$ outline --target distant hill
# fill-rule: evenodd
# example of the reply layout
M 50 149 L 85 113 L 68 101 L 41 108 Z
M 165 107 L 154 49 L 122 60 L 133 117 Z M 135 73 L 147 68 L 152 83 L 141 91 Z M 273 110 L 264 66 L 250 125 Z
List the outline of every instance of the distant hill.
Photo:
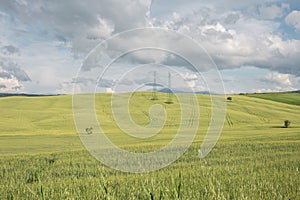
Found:
M 156 92 L 169 93 L 173 93 L 177 94 L 175 93 L 179 94 L 178 93 L 182 94 L 187 93 L 204 94 L 210 94 L 210 92 L 208 91 L 201 91 L 195 92 L 189 91 L 175 90 L 171 90 L 168 88 L 163 88 L 159 90 Z
M 73 117 L 72 104 L 72 95 L 60 95 L 60 96 L 37 98 L 27 98 L 27 96 L 16 98 L 0 98 L 0 134 L 32 135 L 39 135 L 43 134 L 47 135 L 72 134 L 76 133 Z M 300 93 L 280 93 L 278 94 L 252 94 L 252 96 L 244 95 L 232 95 L 233 100 L 226 103 L 227 108 L 226 121 L 226 127 L 236 127 L 237 134 L 242 133 L 239 128 L 251 127 L 255 129 L 257 127 L 281 127 L 284 120 L 289 119 L 294 127 L 300 127 L 300 117 L 299 119 L 300 107 L 295 104 L 300 105 Z M 149 124 L 149 108 L 154 104 L 160 104 L 166 106 L 168 114 L 166 130 L 170 130 L 181 125 L 181 109 L 177 98 L 173 98 L 174 104 L 166 105 L 165 102 L 167 99 L 164 93 L 157 93 L 158 101 L 151 101 L 152 92 L 137 92 L 130 101 L 131 118 L 141 124 Z M 97 104 L 96 110 L 103 129 L 107 131 L 111 134 L 118 133 L 120 130 L 115 122 L 115 118 L 112 111 L 111 94 L 106 93 L 102 93 L 95 96 Z M 209 95 L 198 94 L 197 96 L 201 117 L 201 125 L 208 124 L 211 117 L 211 99 Z M 290 99 L 294 101 L 294 105 L 285 104 L 279 102 L 280 96 L 283 100 Z M 188 119 L 183 119 L 183 123 L 190 124 L 189 116 L 184 116 Z M 190 94 L 185 94 L 181 97 L 190 99 Z M 116 101 L 117 105 L 124 106 L 122 101 Z M 120 94 L 126 96 L 126 94 Z
M 274 93 L 261 93 L 251 94 L 247 94 L 248 97 L 253 97 L 268 100 L 284 103 L 294 105 L 300 106 L 300 91 L 294 91 L 290 92 Z
M 288 93 L 300 93 L 300 90 L 296 90 L 298 91 L 291 91 Z
M 30 97 L 34 97 L 49 96 L 59 96 L 59 94 L 34 94 L 18 93 L 0 93 L 0 97 L 10 97 L 15 96 Z

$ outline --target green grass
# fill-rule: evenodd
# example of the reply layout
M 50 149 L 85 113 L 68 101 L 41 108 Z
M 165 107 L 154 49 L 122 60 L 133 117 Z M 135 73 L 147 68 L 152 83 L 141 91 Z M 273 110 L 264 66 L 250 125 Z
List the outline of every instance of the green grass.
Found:
M 299 199 L 300 193 L 299 173 L 300 161 L 300 106 L 241 95 L 233 95 L 233 102 L 227 102 L 226 124 L 217 145 L 205 159 L 199 159 L 197 153 L 207 129 L 210 117 L 210 98 L 206 95 L 197 95 L 201 114 L 198 133 L 193 143 L 186 153 L 177 161 L 165 168 L 154 172 L 142 174 L 133 174 L 120 172 L 105 166 L 95 159 L 84 149 L 76 132 L 74 125 L 71 107 L 72 96 L 44 97 L 36 97 L 32 98 L 18 97 L 0 98 L 0 199 Z M 111 140 L 118 145 L 133 152 L 147 152 L 162 147 L 172 138 L 180 123 L 180 107 L 174 97 L 174 104 L 165 105 L 166 94 L 158 94 L 159 100 L 150 102 L 151 93 L 135 93 L 130 102 L 130 110 L 134 121 L 138 124 L 146 125 L 149 121 L 148 109 L 154 102 L 166 106 L 168 116 L 165 126 L 159 134 L 148 139 L 139 139 L 130 137 L 121 132 L 114 120 L 110 106 L 110 94 L 96 95 L 96 113 L 104 131 Z M 282 128 L 285 119 L 292 121 L 291 128 Z M 192 123 L 184 119 L 182 123 Z M 292 100 L 295 94 L 290 94 Z
M 299 92 L 297 93 L 275 93 L 255 94 L 249 94 L 246 96 L 253 97 L 269 100 L 274 101 L 275 101 L 279 102 L 293 105 L 297 105 L 300 106 L 300 94 Z

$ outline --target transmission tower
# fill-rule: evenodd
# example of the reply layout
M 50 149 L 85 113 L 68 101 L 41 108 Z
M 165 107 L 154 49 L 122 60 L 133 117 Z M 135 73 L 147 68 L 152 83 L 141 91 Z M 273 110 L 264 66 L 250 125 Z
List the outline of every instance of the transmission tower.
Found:
M 158 100 L 157 96 L 156 92 L 157 94 L 157 90 L 156 85 L 157 87 L 156 80 L 156 71 L 154 71 L 154 75 L 153 80 L 154 78 L 153 83 L 152 99 L 150 100 Z
M 173 104 L 172 97 L 171 82 L 171 75 L 169 71 L 168 76 L 168 88 L 169 90 L 167 96 L 167 101 L 164 103 L 169 104 Z

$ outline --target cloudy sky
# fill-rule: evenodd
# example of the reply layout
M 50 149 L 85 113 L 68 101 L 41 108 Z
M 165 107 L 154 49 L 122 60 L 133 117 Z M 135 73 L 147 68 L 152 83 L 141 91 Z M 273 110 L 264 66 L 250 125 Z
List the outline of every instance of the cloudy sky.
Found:
M 150 27 L 157 27 L 178 33 L 184 37 L 193 39 L 205 49 L 220 71 L 224 84 L 226 93 L 287 91 L 300 89 L 300 5 L 299 0 L 221 0 L 88 0 L 84 1 L 74 0 L 57 1 L 35 0 L 0 0 L 0 92 L 55 93 L 72 93 L 74 82 L 94 85 L 93 80 L 82 76 L 76 79 L 77 73 L 81 66 L 91 73 L 96 72 L 91 69 L 99 62 L 90 63 L 87 56 L 99 43 L 131 29 Z M 181 91 L 186 87 L 196 91 L 204 91 L 208 89 L 203 78 L 206 72 L 194 70 L 176 54 L 154 50 L 145 49 L 124 55 L 113 64 L 102 78 L 99 90 L 105 92 L 133 90 L 148 90 L 153 80 L 153 71 L 157 71 L 157 87 L 161 85 L 167 85 L 168 73 L 172 73 L 172 88 Z M 165 47 L 178 46 L 186 52 L 191 52 L 191 46 L 180 43 L 178 38 L 159 34 L 155 36 L 151 34 L 141 35 L 137 34 L 126 39 L 122 38 L 114 44 L 114 50 L 135 44 L 141 44 L 146 40 L 148 44 L 163 43 Z M 109 60 L 113 53 L 98 52 Z

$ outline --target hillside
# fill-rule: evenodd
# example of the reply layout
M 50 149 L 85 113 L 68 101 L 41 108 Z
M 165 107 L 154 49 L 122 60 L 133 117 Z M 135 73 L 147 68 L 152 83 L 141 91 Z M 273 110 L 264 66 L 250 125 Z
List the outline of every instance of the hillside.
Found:
M 252 94 L 247 94 L 247 96 L 252 97 L 254 97 L 268 100 L 275 101 L 283 103 L 291 104 L 292 105 L 296 105 L 300 106 L 300 91 L 294 91 L 296 92 L 280 93 L 266 93 L 260 94 L 262 93 Z
M 65 134 L 75 134 L 75 126 L 73 121 L 72 104 L 72 95 L 66 95 L 64 96 L 36 97 L 8 97 L 0 99 L 0 126 L 1 128 L 0 135 L 24 135 Z M 244 96 L 242 95 L 233 95 L 233 101 L 227 103 L 227 115 L 231 120 L 234 126 L 280 126 L 283 120 L 290 119 L 294 125 L 300 125 L 300 121 L 298 118 L 300 112 L 300 108 L 296 106 L 300 101 L 300 95 L 292 93 L 284 93 L 282 94 L 256 94 Z M 180 121 L 179 116 L 175 117 L 174 113 L 180 113 L 180 108 L 175 96 L 173 97 L 174 103 L 166 106 L 164 102 L 167 98 L 167 94 L 162 93 L 158 93 L 159 100 L 155 101 L 151 101 L 151 93 L 137 93 L 131 98 L 130 110 L 132 117 L 137 123 L 146 125 L 149 121 L 148 111 L 152 104 L 161 104 L 168 110 L 169 114 L 172 118 L 168 118 L 166 123 L 173 123 L 174 126 L 178 126 Z M 96 97 L 96 108 L 98 116 L 101 120 L 107 122 L 102 125 L 108 128 L 115 125 L 110 107 L 111 103 L 110 94 L 98 94 Z M 207 122 L 210 116 L 210 100 L 209 95 L 204 95 L 198 94 L 197 97 L 199 105 L 201 117 L 200 121 Z M 188 97 L 190 94 L 178 94 Z M 285 101 L 290 103 L 281 103 L 280 100 Z M 274 100 L 270 100 L 272 97 Z
M 0 139 L 1 153 L 9 153 L 34 152 L 38 149 L 44 152 L 66 149 L 73 149 L 82 148 L 81 142 L 77 136 L 72 110 L 72 95 L 64 96 L 40 97 L 8 97 L 0 99 Z M 292 129 L 288 131 L 297 131 L 300 126 L 300 120 L 299 116 L 300 110 L 299 106 L 281 103 L 260 98 L 241 95 L 235 95 L 232 102 L 227 102 L 227 112 L 223 135 L 226 136 L 228 131 L 252 130 L 267 129 L 266 133 L 274 131 L 287 131 L 281 128 L 284 120 L 289 119 L 292 123 Z M 158 93 L 159 100 L 155 101 L 151 101 L 151 93 L 136 93 L 132 98 L 130 102 L 130 110 L 132 119 L 138 124 L 143 125 L 147 125 L 150 121 L 148 111 L 153 103 L 163 105 L 167 111 L 167 117 L 165 125 L 160 134 L 150 138 L 148 143 L 155 142 L 156 144 L 165 145 L 173 136 L 180 124 L 189 123 L 185 118 L 180 123 L 180 107 L 175 97 L 173 95 L 174 104 L 166 105 L 164 103 L 167 94 L 162 93 Z M 111 103 L 110 98 L 111 94 L 98 94 L 96 97 L 96 112 L 102 128 L 112 141 L 120 145 L 139 144 L 140 140 L 129 136 L 125 134 L 120 130 L 115 122 L 110 107 Z M 196 142 L 202 140 L 209 124 L 210 116 L 210 99 L 208 95 L 197 94 L 200 111 L 199 132 Z M 297 103 L 296 94 L 282 94 L 286 97 L 290 97 Z M 188 98 L 189 94 L 181 94 Z M 191 120 L 197 120 L 196 116 Z M 267 94 L 265 98 L 270 98 Z
M 194 141 L 185 153 L 176 161 L 157 171 L 142 174 L 136 173 L 126 173 L 113 169 L 111 165 L 106 166 L 93 157 L 83 146 L 76 132 L 72 109 L 72 96 L 34 97 L 5 97 L 0 99 L 0 199 L 298 199 L 299 193 L 299 183 L 300 121 L 299 117 L 300 106 L 287 104 L 244 95 L 232 95 L 232 101 L 227 101 L 227 114 L 223 131 L 216 145 L 210 153 L 203 159 L 198 158 L 198 151 L 205 135 L 210 121 L 210 100 L 209 95 L 197 95 L 200 112 L 200 121 L 193 109 L 190 116 L 181 118 L 180 107 L 176 98 L 172 96 L 173 104 L 164 104 L 168 96 L 164 93 L 157 93 L 158 100 L 151 101 L 152 93 L 134 93 L 129 103 L 129 109 L 132 120 L 141 125 L 149 124 L 149 108 L 154 104 L 161 104 L 166 110 L 167 116 L 164 127 L 157 135 L 146 139 L 137 139 L 124 134 L 115 123 L 111 108 L 111 94 L 96 94 L 96 113 L 102 128 L 111 141 L 120 147 L 132 152 L 144 153 L 157 150 L 169 143 L 174 137 L 179 126 L 189 127 L 199 121 L 199 128 Z M 124 107 L 124 94 L 119 94 L 120 99 L 114 103 L 115 108 Z M 285 119 L 292 121 L 291 128 L 282 128 Z M 180 94 L 183 99 L 190 100 L 191 96 L 187 94 Z M 157 114 L 154 119 L 161 119 L 163 115 Z M 108 154 L 109 160 L 117 158 Z M 192 108 L 188 100 L 187 109 Z M 128 164 L 134 164 L 132 160 L 128 160 Z

